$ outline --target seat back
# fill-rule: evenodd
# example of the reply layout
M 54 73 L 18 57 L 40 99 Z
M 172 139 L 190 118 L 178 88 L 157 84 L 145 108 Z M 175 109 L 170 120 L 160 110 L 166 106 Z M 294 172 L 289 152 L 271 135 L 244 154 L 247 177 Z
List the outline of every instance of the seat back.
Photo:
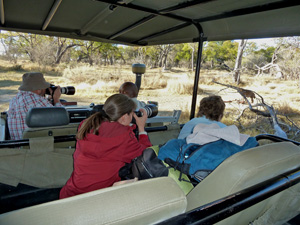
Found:
M 107 188 L 68 198 L 38 205 L 27 208 L 14 211 L 0 215 L 0 224 L 14 225 L 57 224 L 71 225 L 76 224 L 84 225 L 93 224 L 154 224 L 185 212 L 187 202 L 185 195 L 173 179 L 168 177 L 160 177 Z
M 77 132 L 78 124 L 69 124 L 69 117 L 68 113 L 65 108 L 61 107 L 36 107 L 38 108 L 33 108 L 29 110 L 26 116 L 26 123 L 28 128 L 24 130 L 23 135 L 23 139 L 26 139 L 38 137 L 56 136 L 69 135 L 75 135 Z M 75 141 L 70 142 L 55 143 L 55 147 L 75 147 Z
M 269 144 L 246 150 L 238 153 L 230 157 L 223 162 L 207 177 L 194 188 L 187 196 L 188 204 L 187 211 L 191 210 L 203 205 L 225 197 L 261 182 L 298 167 L 300 160 L 300 148 L 289 142 L 275 143 Z M 298 214 L 298 210 L 300 206 L 300 183 L 257 204 L 218 223 L 219 224 L 237 224 L 241 225 L 246 224 L 277 224 L 282 224 Z
M 175 139 L 177 138 L 180 132 L 180 125 L 177 123 L 173 123 L 175 124 L 170 124 L 166 126 L 167 128 L 168 129 L 163 131 L 149 132 L 148 135 L 150 140 L 153 146 L 158 145 L 165 144 L 168 140 Z
M 53 137 L 38 137 L 29 139 L 29 148 L 2 148 L 0 152 L 0 183 L 10 185 L 15 187 L 19 184 L 24 184 L 39 188 L 61 188 L 66 182 L 70 176 L 73 170 L 73 154 L 75 150 L 74 148 L 55 148 Z

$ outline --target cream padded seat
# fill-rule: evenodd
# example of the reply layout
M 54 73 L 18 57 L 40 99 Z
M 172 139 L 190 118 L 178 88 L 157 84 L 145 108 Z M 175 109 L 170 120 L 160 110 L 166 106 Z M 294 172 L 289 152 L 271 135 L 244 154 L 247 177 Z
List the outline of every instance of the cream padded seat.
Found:
M 222 198 L 263 181 L 267 180 L 292 169 L 299 167 L 300 163 L 300 148 L 289 142 L 280 142 L 261 146 L 243 151 L 236 154 L 227 159 L 221 164 L 206 178 L 193 189 L 187 196 L 188 203 L 187 210 L 188 211 L 203 205 Z M 246 224 L 282 224 L 300 213 L 300 184 L 297 184 L 253 206 L 218 223 L 219 224 L 237 224 L 241 225 Z
M 180 188 L 172 178 L 166 177 L 160 177 L 107 188 L 84 194 L 31 207 L 14 211 L 0 215 L 0 224 L 11 225 L 49 225 L 51 224 L 56 225 L 60 224 L 69 225 L 108 224 L 154 224 L 185 212 L 187 203 L 186 197 Z
M 70 176 L 73 170 L 73 158 L 74 148 L 54 148 L 54 137 L 45 137 L 29 138 L 29 148 L 2 148 L 0 152 L 0 183 L 16 187 L 19 183 L 39 188 L 61 188 L 66 182 Z

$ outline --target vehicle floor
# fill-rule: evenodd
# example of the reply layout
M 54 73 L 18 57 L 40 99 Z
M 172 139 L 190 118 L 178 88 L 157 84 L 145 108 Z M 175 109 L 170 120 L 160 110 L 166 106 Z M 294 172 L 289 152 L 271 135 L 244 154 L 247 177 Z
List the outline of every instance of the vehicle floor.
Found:
M 289 221 L 283 224 L 284 225 L 299 225 L 300 223 L 300 214 L 298 215 Z
M 20 184 L 16 187 L 0 183 L 0 214 L 15 210 L 40 204 L 59 199 L 60 188 L 36 188 L 28 185 Z

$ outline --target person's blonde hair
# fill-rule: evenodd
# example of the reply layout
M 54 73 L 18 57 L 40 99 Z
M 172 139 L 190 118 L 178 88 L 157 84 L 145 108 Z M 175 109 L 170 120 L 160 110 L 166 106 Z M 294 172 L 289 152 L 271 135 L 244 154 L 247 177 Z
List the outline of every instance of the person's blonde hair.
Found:
M 221 97 L 216 95 L 211 96 L 207 97 L 206 97 L 201 100 L 200 103 L 199 110 L 197 116 L 198 117 L 204 116 L 208 119 L 216 121 L 219 121 L 223 116 L 225 108 L 225 104 Z
M 127 96 L 122 94 L 115 94 L 111 96 L 105 101 L 103 108 L 98 112 L 92 115 L 84 121 L 78 132 L 76 136 L 77 139 L 83 139 L 85 138 L 87 134 L 92 132 L 93 134 L 98 135 L 100 131 L 98 131 L 100 127 L 102 122 L 107 121 L 116 121 L 125 114 L 130 114 L 136 108 L 136 104 Z

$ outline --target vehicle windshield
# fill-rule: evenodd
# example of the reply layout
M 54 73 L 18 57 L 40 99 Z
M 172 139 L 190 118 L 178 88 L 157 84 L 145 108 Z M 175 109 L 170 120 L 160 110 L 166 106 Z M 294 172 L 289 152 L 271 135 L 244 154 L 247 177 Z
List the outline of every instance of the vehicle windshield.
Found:
M 99 42 L 85 41 L 23 33 L 4 32 L 1 35 L 2 43 L 1 72 L 1 112 L 7 111 L 9 107 L 9 102 L 17 93 L 24 73 L 34 71 L 43 73 L 47 81 L 54 85 L 58 85 L 62 87 L 74 86 L 76 90 L 74 95 L 61 94 L 61 99 L 67 101 L 66 107 L 90 107 L 90 104 L 103 104 L 107 97 L 118 92 L 122 83 L 129 81 L 135 83 L 137 77 L 141 76 L 141 84 L 138 99 L 147 103 L 158 102 L 158 116 L 172 116 L 174 110 L 181 110 L 179 123 L 186 123 L 190 118 L 191 108 L 198 43 L 173 44 L 142 47 L 135 47 L 123 45 L 106 44 Z M 270 121 L 270 107 L 273 107 L 276 118 L 284 132 L 292 139 L 298 140 L 299 106 L 298 96 L 299 92 L 298 84 L 299 70 L 298 63 L 300 59 L 299 46 L 299 37 L 219 41 L 217 42 L 204 42 L 201 63 L 201 67 L 196 105 L 196 114 L 202 97 L 213 95 L 220 95 L 226 103 L 226 109 L 222 122 L 229 125 L 235 123 L 243 132 L 253 136 L 263 133 L 275 133 L 273 125 Z M 140 75 L 133 72 L 132 64 L 145 64 L 146 69 L 145 73 Z M 240 67 L 236 67 L 238 53 L 242 49 Z M 60 49 L 61 54 L 57 55 Z

